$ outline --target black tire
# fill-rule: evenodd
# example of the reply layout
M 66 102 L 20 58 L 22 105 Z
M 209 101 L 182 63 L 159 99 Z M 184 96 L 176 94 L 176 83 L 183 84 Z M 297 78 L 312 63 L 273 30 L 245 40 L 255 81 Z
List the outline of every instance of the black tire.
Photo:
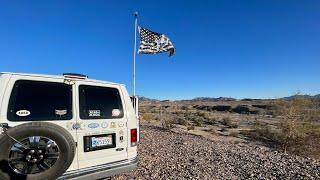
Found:
M 17 143 L 5 135 L 0 135 L 0 180 L 14 180 L 18 179 L 35 180 L 51 180 L 56 179 L 64 173 L 69 167 L 74 159 L 75 153 L 76 148 L 74 140 L 71 134 L 60 126 L 51 123 L 43 122 L 31 122 L 7 129 L 7 134 L 20 141 L 29 137 L 35 136 L 39 136 L 47 138 L 54 141 L 56 146 L 59 150 L 59 155 L 52 166 L 42 172 L 32 174 L 28 173 L 24 174 L 15 172 L 9 164 L 9 157 L 13 146 Z

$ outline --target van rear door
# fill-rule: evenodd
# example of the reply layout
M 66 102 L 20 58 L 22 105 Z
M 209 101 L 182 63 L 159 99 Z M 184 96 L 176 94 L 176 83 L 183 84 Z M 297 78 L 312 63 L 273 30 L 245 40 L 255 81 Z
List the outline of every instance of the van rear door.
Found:
M 118 85 L 111 84 L 109 85 L 101 83 L 94 83 L 82 81 L 76 81 L 77 93 L 77 103 L 78 107 L 77 120 L 78 128 L 77 132 L 78 146 L 78 158 L 79 168 L 83 168 L 117 161 L 127 159 L 128 134 L 127 127 L 127 120 L 124 109 L 125 109 L 122 94 Z

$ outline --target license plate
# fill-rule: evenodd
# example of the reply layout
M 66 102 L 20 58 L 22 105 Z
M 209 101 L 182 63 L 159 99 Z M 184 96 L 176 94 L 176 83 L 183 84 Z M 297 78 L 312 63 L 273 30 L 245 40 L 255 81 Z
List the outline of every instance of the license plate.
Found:
M 105 137 L 91 137 L 91 147 L 95 148 L 94 147 L 108 146 L 113 144 L 112 135 L 109 135 Z

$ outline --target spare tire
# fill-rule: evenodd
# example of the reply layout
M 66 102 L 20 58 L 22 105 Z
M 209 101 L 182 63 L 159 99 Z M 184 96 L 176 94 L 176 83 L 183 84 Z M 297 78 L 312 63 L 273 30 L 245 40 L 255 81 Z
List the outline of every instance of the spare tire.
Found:
M 32 122 L 12 127 L 7 130 L 7 134 L 22 143 L 23 145 L 18 143 L 6 135 L 2 134 L 0 137 L 0 179 L 3 180 L 17 179 L 38 180 L 46 179 L 47 180 L 55 179 L 62 175 L 70 166 L 74 158 L 76 146 L 73 138 L 71 134 L 60 126 L 51 123 L 43 122 Z

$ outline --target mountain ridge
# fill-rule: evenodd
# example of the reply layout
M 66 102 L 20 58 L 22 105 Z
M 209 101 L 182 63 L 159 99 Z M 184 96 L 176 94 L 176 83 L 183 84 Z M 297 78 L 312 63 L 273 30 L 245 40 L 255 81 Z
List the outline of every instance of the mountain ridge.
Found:
M 279 98 L 274 98 L 262 99 L 248 98 L 238 99 L 230 97 L 196 97 L 191 99 L 175 100 L 171 100 L 174 101 L 210 101 L 214 102 L 221 101 L 246 101 L 263 100 L 268 100 L 279 99 L 290 100 L 304 98 L 311 98 L 320 99 L 320 94 L 312 95 L 305 94 L 303 95 L 297 94 L 299 95 L 295 95 Z M 171 101 L 169 100 L 159 100 L 154 98 L 150 98 L 142 96 L 140 96 L 139 99 L 141 101 Z

